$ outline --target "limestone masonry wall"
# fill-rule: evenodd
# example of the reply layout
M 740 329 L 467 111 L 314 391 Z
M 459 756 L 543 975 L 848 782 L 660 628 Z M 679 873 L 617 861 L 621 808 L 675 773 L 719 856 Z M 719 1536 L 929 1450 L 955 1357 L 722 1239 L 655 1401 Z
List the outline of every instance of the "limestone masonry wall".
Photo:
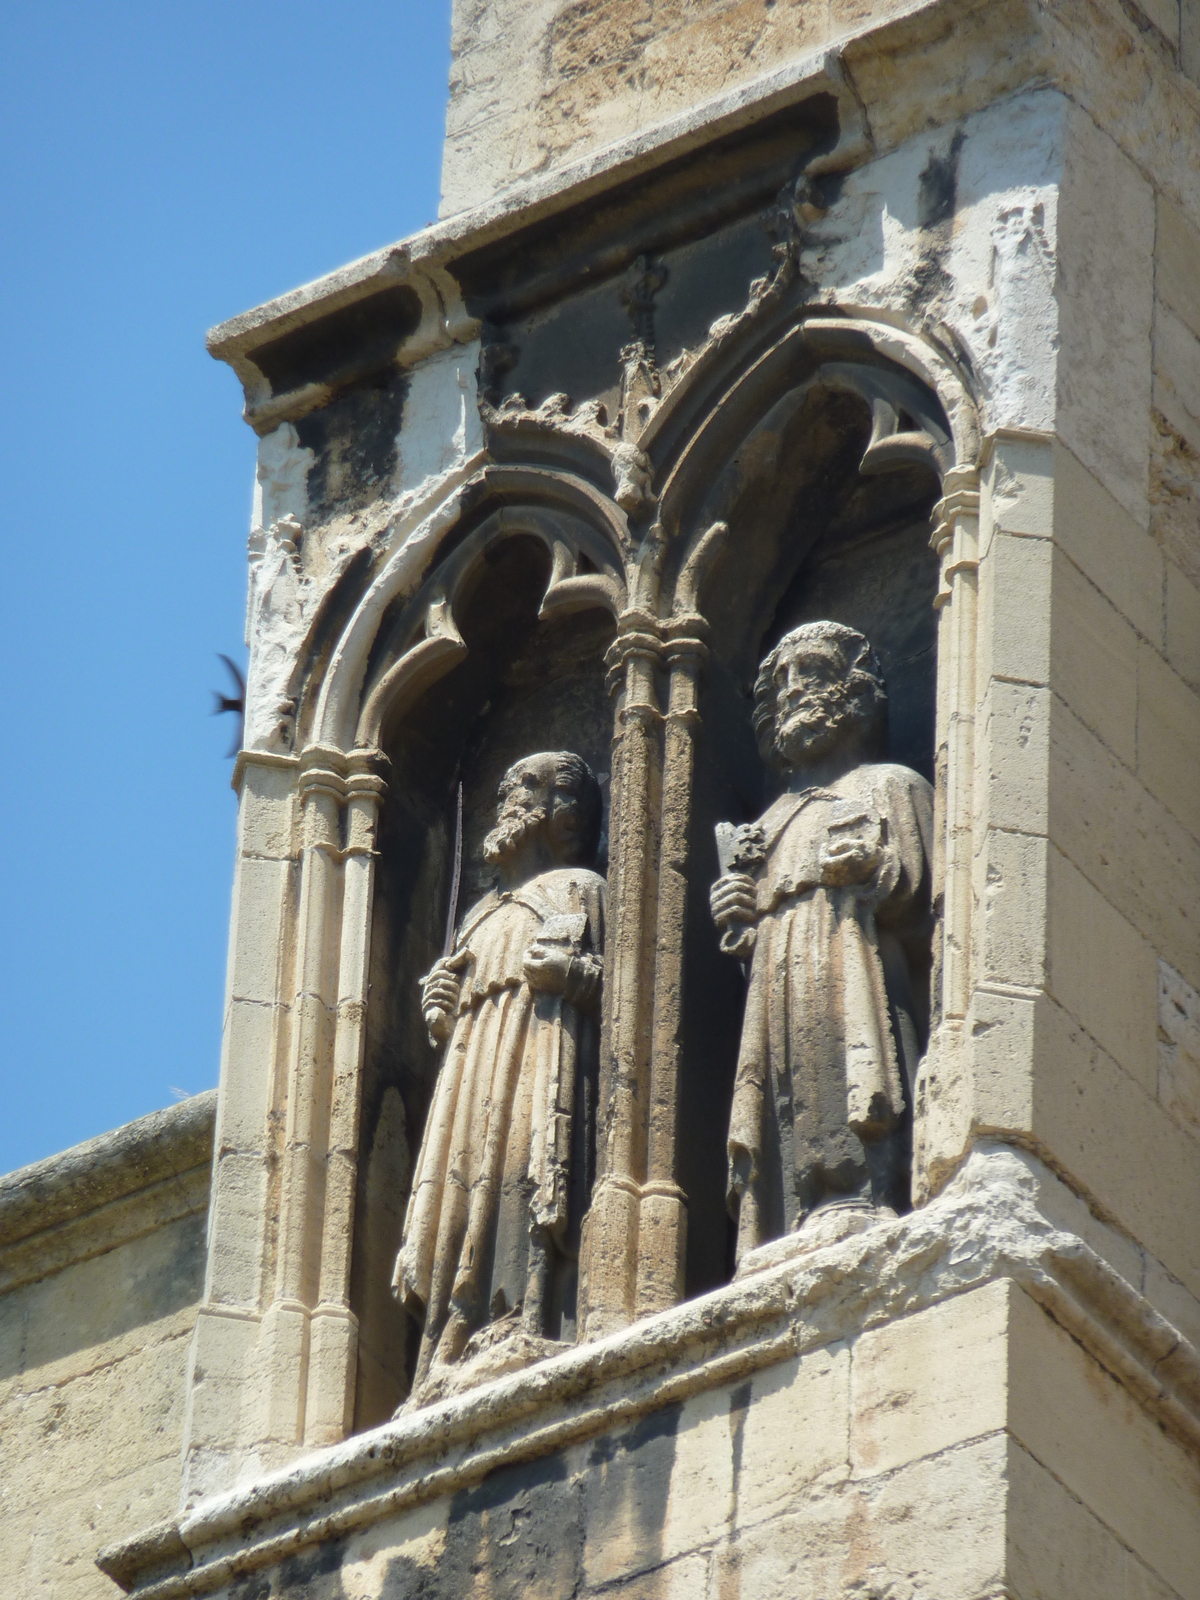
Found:
M 70 1600 L 114 1595 L 114 1586 L 93 1564 L 97 1547 L 172 1513 L 178 1500 L 188 1351 L 203 1284 L 207 1206 L 216 1095 L 213 1091 L 2 1179 L 0 1186 L 0 1585 L 13 1600 L 36 1596 Z
M 519 177 L 542 171 L 680 113 L 775 68 L 838 43 L 891 18 L 936 11 L 911 0 L 454 0 L 451 83 L 442 183 L 442 216 L 481 203 Z M 1194 80 L 1200 82 L 1200 8 L 1191 0 L 1131 0 L 1130 10 L 1140 28 Z

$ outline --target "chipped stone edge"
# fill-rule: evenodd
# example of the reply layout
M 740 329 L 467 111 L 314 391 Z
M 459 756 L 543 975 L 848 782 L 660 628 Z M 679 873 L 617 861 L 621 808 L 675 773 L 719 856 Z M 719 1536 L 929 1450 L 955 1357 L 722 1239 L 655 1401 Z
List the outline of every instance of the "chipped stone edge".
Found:
M 29 1274 L 21 1271 L 23 1258 L 33 1252 L 42 1258 L 29 1268 L 35 1277 L 44 1274 L 46 1253 L 57 1258 L 65 1254 L 54 1248 L 68 1233 L 97 1220 L 97 1213 L 115 1212 L 125 1203 L 145 1196 L 161 1196 L 168 1209 L 189 1214 L 207 1202 L 207 1171 L 212 1159 L 217 1092 L 214 1088 L 0 1178 L 0 1292 L 27 1281 Z M 64 1259 L 57 1259 L 50 1271 L 112 1247 L 124 1237 L 134 1236 L 119 1224 L 115 1231 L 100 1227 L 98 1249 L 91 1249 L 84 1238 L 72 1238 Z M 164 1220 L 161 1205 L 155 1214 L 158 1226 Z
M 1039 1201 L 1062 1187 L 1049 1169 L 1028 1152 L 994 1142 L 979 1147 L 937 1200 L 920 1210 L 637 1323 L 625 1330 L 335 1445 L 100 1552 L 97 1565 L 140 1600 L 172 1600 L 207 1593 L 246 1573 L 476 1483 L 498 1468 L 568 1448 L 664 1406 L 1003 1278 L 1023 1288 L 1190 1450 L 1200 1450 L 1200 1354 L 1082 1239 L 1051 1224 Z

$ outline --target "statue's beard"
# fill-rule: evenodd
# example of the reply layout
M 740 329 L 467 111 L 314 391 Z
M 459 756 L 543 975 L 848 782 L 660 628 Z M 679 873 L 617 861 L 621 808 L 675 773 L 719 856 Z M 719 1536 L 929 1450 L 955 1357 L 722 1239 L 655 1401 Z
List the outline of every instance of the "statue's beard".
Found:
M 485 838 L 482 849 L 483 858 L 489 865 L 496 865 L 517 853 L 530 835 L 545 825 L 548 813 L 545 807 L 530 807 L 500 815 L 494 828 Z
M 844 691 L 831 689 L 819 695 L 807 695 L 789 706 L 781 707 L 777 714 L 775 726 L 775 744 L 780 755 L 790 767 L 818 761 L 840 743 L 858 719 L 856 708 Z

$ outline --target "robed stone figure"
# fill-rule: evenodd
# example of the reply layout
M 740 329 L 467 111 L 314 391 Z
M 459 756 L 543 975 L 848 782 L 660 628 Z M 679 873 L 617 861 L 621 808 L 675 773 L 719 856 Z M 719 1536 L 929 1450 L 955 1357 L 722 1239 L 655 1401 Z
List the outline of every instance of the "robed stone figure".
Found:
M 906 1098 L 915 1075 L 922 1010 L 915 987 L 925 980 L 930 936 L 930 852 L 933 792 L 925 779 L 907 767 L 877 761 L 886 729 L 886 691 L 875 654 L 862 634 L 839 624 L 819 621 L 789 632 L 762 663 L 755 687 L 755 728 L 764 758 L 787 775 L 788 787 L 756 824 L 717 828 L 723 874 L 712 887 L 711 902 L 723 949 L 748 964 L 748 985 L 728 1140 L 730 1209 L 736 1217 L 738 1267 L 757 1246 L 808 1225 L 816 1212 L 835 1204 L 848 1211 L 898 1203 L 907 1184 Z
M 402 1302 L 424 1324 L 413 1387 L 414 1398 L 457 1363 L 505 1345 L 512 1365 L 545 1353 L 544 1341 L 572 1336 L 580 1223 L 593 1177 L 595 1096 L 606 882 L 594 869 L 601 828 L 602 798 L 596 778 L 580 757 L 567 751 L 534 754 L 514 764 L 500 782 L 497 820 L 482 853 L 497 870 L 497 884 L 462 920 L 453 950 L 422 981 L 422 1006 L 431 1041 L 444 1047 L 408 1206 L 394 1283 Z

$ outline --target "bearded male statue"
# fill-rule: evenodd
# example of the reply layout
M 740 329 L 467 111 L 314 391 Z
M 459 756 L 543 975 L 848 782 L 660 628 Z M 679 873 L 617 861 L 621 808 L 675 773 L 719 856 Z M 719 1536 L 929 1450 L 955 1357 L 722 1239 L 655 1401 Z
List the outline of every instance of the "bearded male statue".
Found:
M 437 962 L 422 983 L 422 1007 L 431 1042 L 445 1046 L 414 1177 L 393 1284 L 407 1309 L 424 1322 L 412 1399 L 431 1398 L 486 1351 L 497 1372 L 544 1354 L 547 1340 L 569 1337 L 573 1330 L 579 1231 L 593 1176 L 595 1099 L 606 882 L 594 869 L 601 829 L 602 797 L 596 778 L 578 754 L 553 752 L 532 755 L 512 765 L 500 783 L 497 823 L 483 844 L 484 858 L 497 869 L 497 885 L 464 916 L 451 955 Z
M 749 1254 L 768 1241 L 804 1229 L 810 1239 L 833 1238 L 867 1224 L 877 1207 L 903 1203 L 907 1187 L 906 1093 L 911 1092 L 921 1041 L 919 989 L 929 962 L 932 791 L 926 779 L 904 766 L 879 762 L 886 726 L 886 690 L 875 654 L 863 634 L 834 622 L 814 622 L 789 632 L 762 662 L 754 691 L 754 726 L 765 761 L 787 774 L 787 788 L 755 825 L 717 827 L 722 873 L 710 895 L 723 950 L 749 964 L 749 979 L 728 1140 L 730 1209 L 736 1218 L 738 1271 L 753 1269 Z

